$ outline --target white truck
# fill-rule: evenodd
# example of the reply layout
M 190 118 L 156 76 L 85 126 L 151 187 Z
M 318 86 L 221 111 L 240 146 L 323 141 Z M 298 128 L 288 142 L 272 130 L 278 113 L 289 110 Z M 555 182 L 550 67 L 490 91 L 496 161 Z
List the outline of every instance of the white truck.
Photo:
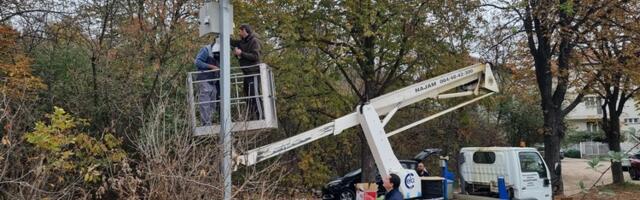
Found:
M 498 193 L 497 177 L 504 177 L 506 188 L 510 199 L 534 199 L 541 200 L 552 199 L 552 188 L 550 184 L 551 177 L 547 166 L 539 152 L 534 148 L 504 147 L 467 147 L 462 149 L 458 158 L 462 192 L 467 194 L 476 195 L 492 196 Z

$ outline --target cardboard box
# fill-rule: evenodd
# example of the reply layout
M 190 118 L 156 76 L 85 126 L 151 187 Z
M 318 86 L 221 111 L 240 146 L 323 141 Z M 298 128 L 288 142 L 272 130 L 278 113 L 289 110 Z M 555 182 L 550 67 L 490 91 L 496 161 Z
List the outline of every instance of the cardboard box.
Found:
M 356 200 L 376 200 L 377 196 L 378 185 L 375 183 L 359 183 L 357 184 L 356 185 Z

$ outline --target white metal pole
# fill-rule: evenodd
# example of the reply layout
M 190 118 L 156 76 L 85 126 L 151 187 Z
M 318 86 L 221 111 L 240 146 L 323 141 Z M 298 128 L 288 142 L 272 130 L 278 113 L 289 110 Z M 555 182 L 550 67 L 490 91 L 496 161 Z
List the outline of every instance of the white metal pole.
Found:
M 231 137 L 230 98 L 230 34 L 232 30 L 230 30 L 231 19 L 230 12 L 230 0 L 220 0 L 220 13 L 220 45 L 221 43 L 220 51 L 221 63 L 220 61 L 222 79 L 221 90 L 222 88 L 221 103 L 221 113 L 220 117 L 221 127 L 220 134 L 221 132 L 221 140 L 223 147 L 223 153 L 222 170 L 224 178 L 224 200 L 231 200 L 232 193 L 231 170 L 231 155 L 232 147 Z

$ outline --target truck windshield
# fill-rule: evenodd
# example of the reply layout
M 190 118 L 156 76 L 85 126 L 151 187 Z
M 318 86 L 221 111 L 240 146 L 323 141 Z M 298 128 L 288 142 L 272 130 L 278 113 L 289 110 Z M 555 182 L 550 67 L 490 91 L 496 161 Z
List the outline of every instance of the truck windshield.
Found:
M 541 157 L 537 153 L 533 152 L 520 152 L 519 155 L 521 170 L 523 172 L 534 172 L 538 173 L 540 178 L 547 178 L 547 171 L 543 161 Z

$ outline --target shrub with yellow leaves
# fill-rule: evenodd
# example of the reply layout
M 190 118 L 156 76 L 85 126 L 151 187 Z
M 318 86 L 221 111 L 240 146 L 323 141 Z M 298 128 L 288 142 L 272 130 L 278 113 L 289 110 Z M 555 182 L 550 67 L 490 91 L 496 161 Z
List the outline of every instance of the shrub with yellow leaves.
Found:
M 53 113 L 45 115 L 49 123 L 41 121 L 36 123 L 35 129 L 24 136 L 27 142 L 35 146 L 35 149 L 44 160 L 44 169 L 57 174 L 59 182 L 66 181 L 79 175 L 83 177 L 84 182 L 98 184 L 106 179 L 102 176 L 110 166 L 121 164 L 127 156 L 126 152 L 121 148 L 121 140 L 109 133 L 105 134 L 100 138 L 93 137 L 86 133 L 80 131 L 81 127 L 88 125 L 88 121 L 83 119 L 76 118 L 67 113 L 61 108 L 55 107 Z

